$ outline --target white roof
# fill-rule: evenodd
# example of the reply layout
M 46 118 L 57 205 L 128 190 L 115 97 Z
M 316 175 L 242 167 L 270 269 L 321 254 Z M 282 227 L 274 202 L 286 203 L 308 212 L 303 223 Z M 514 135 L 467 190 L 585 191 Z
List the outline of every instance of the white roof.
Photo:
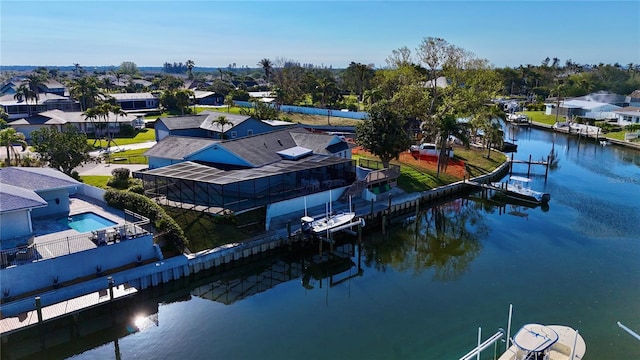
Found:
M 248 92 L 248 93 L 250 97 L 261 98 L 273 98 L 274 96 L 272 92 L 268 91 L 260 91 L 258 92 Z
M 606 103 L 592 101 L 580 100 L 568 100 L 562 102 L 562 107 L 569 108 L 580 108 L 588 110 L 594 109 L 599 107 L 608 106 L 612 108 L 621 108 L 618 106 Z
M 157 99 L 157 97 L 151 93 L 146 92 L 148 93 L 117 93 L 107 94 L 115 99 L 120 101 L 125 100 L 134 100 L 153 99 Z

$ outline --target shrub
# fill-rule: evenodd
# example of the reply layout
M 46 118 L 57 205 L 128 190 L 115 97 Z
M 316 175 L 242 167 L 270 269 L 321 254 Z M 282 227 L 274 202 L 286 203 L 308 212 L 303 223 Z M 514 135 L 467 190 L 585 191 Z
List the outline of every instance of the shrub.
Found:
M 137 193 L 129 191 L 107 190 L 104 196 L 105 201 L 112 207 L 120 209 L 129 209 L 140 215 L 147 217 L 160 233 L 163 233 L 182 250 L 188 243 L 183 231 L 177 223 L 157 204 L 150 199 Z
M 123 180 L 128 179 L 130 175 L 130 170 L 127 168 L 116 168 L 111 171 L 112 176 L 116 178 L 116 179 Z
M 123 137 L 134 137 L 136 134 L 136 130 L 131 125 L 127 124 L 124 124 L 120 126 L 120 130 L 119 135 Z

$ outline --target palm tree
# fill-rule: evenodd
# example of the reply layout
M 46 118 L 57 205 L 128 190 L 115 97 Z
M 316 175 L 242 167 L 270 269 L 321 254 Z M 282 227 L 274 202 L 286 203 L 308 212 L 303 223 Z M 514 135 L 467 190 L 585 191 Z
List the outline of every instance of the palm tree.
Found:
M 222 115 L 213 120 L 212 119 L 212 124 L 215 124 L 220 128 L 221 138 L 224 139 L 226 138 L 224 131 L 225 126 L 230 125 L 228 126 L 233 126 L 233 123 L 229 120 L 224 115 Z
M 43 86 L 44 82 L 47 79 L 41 74 L 37 73 L 33 73 L 26 76 L 25 81 L 32 93 L 33 99 L 35 99 L 36 111 L 37 107 L 39 98 L 40 87 Z
M 234 99 L 233 101 L 233 96 L 229 94 L 224 99 L 224 104 L 228 106 L 228 113 L 230 113 L 230 107 L 235 106 Z
M 29 117 L 31 114 L 31 108 L 29 104 L 29 100 L 35 98 L 35 95 L 27 85 L 23 83 L 16 89 L 16 93 L 14 94 L 14 98 L 17 102 L 21 102 L 24 100 L 27 106 Z
M 10 127 L 0 130 L 0 146 L 5 146 L 7 154 L 6 162 L 7 166 L 11 166 L 11 154 L 13 154 L 15 158 L 17 164 L 19 160 L 19 155 L 15 150 L 13 146 L 19 144 L 24 152 L 27 148 L 27 143 L 25 139 L 25 135 L 16 131 L 13 127 Z
M 94 106 L 100 97 L 104 96 L 104 93 L 99 90 L 98 81 L 95 77 L 80 77 L 82 78 L 72 79 L 70 86 L 70 93 L 72 97 L 80 102 L 82 111 L 85 111 Z
M 189 59 L 189 60 L 186 61 L 186 65 L 188 72 L 189 75 L 188 76 L 189 79 L 193 79 L 193 75 L 192 70 L 193 69 L 195 65 L 194 61 Z
M 262 67 L 265 73 L 265 77 L 267 82 L 269 81 L 270 77 L 273 67 L 273 63 L 268 58 L 264 58 L 258 62 L 258 65 Z
M 438 159 L 437 172 L 436 177 L 439 177 L 440 171 L 445 169 L 448 162 L 447 150 L 450 137 L 454 137 L 463 143 L 465 147 L 469 147 L 468 126 L 466 123 L 459 122 L 455 116 L 451 115 L 446 115 L 429 122 L 425 122 L 423 132 L 427 138 L 435 138 L 439 145 L 440 153 Z
M 504 144 L 504 140 L 503 136 L 504 136 L 501 124 L 496 120 L 494 120 L 484 125 L 483 131 L 484 130 L 488 150 L 487 159 L 490 159 L 491 151 L 493 145 L 496 145 L 500 147 Z

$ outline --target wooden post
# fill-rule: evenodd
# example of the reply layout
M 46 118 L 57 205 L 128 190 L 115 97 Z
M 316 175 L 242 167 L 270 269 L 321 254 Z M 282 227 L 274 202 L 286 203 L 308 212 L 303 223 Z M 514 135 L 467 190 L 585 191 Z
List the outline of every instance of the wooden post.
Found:
M 547 156 L 547 160 L 545 170 L 545 181 L 547 180 L 549 167 L 550 165 L 550 156 Z
M 512 153 L 511 153 L 511 161 L 509 165 L 509 173 L 511 176 L 512 172 L 514 158 L 514 154 Z
M 530 171 L 532 159 L 532 155 L 530 153 L 528 165 L 527 177 L 530 177 Z
M 113 289 L 114 285 L 114 281 L 111 275 L 107 279 L 108 281 L 109 291 L 110 300 L 111 302 L 114 298 L 114 291 Z
M 386 234 L 386 219 L 387 217 L 384 213 L 382 216 L 382 233 L 385 234 Z
M 362 227 L 361 222 L 358 222 L 357 233 L 358 231 L 358 241 L 359 247 L 361 246 L 362 242 Z
M 35 304 L 37 313 L 38 323 L 39 324 L 41 324 L 43 320 L 42 314 L 42 310 L 41 299 L 38 295 L 36 298 L 35 296 Z

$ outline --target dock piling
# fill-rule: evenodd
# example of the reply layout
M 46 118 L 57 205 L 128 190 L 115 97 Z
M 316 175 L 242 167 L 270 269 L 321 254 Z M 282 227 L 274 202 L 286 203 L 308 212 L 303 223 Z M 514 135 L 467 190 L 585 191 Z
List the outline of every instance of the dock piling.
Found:
M 43 320 L 42 314 L 42 310 L 41 299 L 38 295 L 36 298 L 35 296 L 35 304 L 37 313 L 38 323 L 41 324 Z

